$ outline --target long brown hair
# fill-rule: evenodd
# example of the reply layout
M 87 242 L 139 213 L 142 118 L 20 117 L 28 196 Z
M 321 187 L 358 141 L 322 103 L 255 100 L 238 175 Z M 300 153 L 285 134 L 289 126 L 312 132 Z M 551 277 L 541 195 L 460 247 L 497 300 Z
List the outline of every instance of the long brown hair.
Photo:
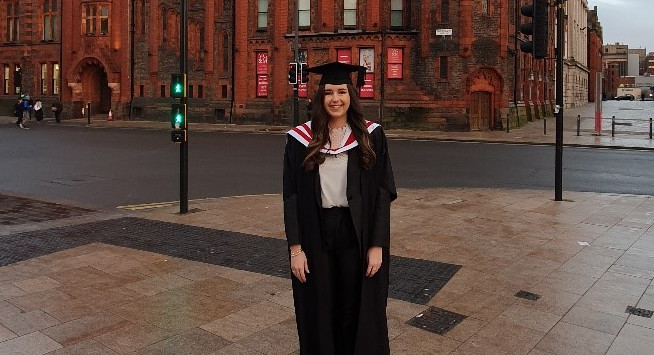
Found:
M 307 154 L 302 164 L 307 171 L 313 170 L 318 165 L 322 164 L 325 159 L 324 155 L 319 151 L 329 142 L 329 128 L 328 124 L 330 117 L 324 106 L 325 86 L 321 85 L 318 89 L 314 97 L 313 104 L 311 129 L 313 134 L 312 140 L 307 147 Z M 348 91 L 350 96 L 350 104 L 347 114 L 347 122 L 350 126 L 361 150 L 362 156 L 362 168 L 369 169 L 374 165 L 375 159 L 375 153 L 372 148 L 369 134 L 362 111 L 360 101 L 354 86 L 350 84 L 347 84 Z

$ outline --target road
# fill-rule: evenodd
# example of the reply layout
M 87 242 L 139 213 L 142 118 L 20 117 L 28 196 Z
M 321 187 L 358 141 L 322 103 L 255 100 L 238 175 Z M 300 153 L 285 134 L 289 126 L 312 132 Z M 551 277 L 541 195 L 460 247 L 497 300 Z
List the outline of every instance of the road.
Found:
M 179 147 L 169 141 L 170 131 L 127 129 L 71 127 L 33 124 L 31 130 L 21 130 L 11 125 L 0 126 L 1 151 L 0 191 L 64 202 L 72 202 L 95 208 L 112 208 L 116 206 L 179 200 Z M 541 146 L 400 140 L 391 140 L 389 144 L 398 188 L 473 187 L 531 189 L 551 189 L 554 196 L 554 147 Z M 281 172 L 284 136 L 279 134 L 247 134 L 243 133 L 191 132 L 189 148 L 189 198 L 193 199 L 252 194 L 281 193 Z M 566 191 L 587 191 L 654 195 L 654 152 L 599 149 L 565 148 L 563 179 L 564 199 Z

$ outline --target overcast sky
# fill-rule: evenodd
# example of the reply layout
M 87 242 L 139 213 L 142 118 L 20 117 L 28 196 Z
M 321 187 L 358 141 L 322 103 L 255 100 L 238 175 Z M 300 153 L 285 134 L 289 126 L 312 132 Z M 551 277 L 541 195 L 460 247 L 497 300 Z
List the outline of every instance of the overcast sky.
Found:
M 603 29 L 603 40 L 604 44 L 612 44 L 619 42 L 627 45 L 631 48 L 646 48 L 648 53 L 654 51 L 654 0 L 588 0 L 588 5 L 591 10 L 597 5 L 598 15 Z

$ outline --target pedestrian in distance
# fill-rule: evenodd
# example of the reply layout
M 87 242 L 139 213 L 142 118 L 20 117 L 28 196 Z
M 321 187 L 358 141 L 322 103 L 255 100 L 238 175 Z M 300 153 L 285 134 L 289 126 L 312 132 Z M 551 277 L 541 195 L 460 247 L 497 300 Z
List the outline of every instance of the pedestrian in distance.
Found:
M 350 72 L 358 72 L 357 86 L 362 86 L 365 67 L 334 62 L 308 69 L 312 73 L 323 75 L 313 101 L 317 103 L 311 120 L 288 131 L 284 157 L 283 188 L 284 222 L 289 254 L 295 311 L 301 354 L 322 355 L 383 355 L 390 354 L 386 313 L 389 280 L 390 204 L 397 196 L 386 138 L 381 126 L 364 119 L 357 91 L 350 78 Z
M 35 101 L 34 108 L 34 112 L 37 123 L 38 122 L 42 121 L 44 116 L 43 111 L 42 103 L 40 99 L 38 99 Z
M 20 97 L 18 99 L 14 106 L 14 116 L 16 117 L 17 121 L 16 120 L 16 125 L 23 129 L 26 128 L 23 124 L 23 101 Z
M 60 122 L 63 106 L 61 101 L 58 100 L 54 102 L 51 108 L 51 109 L 53 112 L 55 117 L 55 121 L 58 123 Z
M 32 107 L 31 100 L 29 95 L 26 95 L 23 99 L 22 101 L 23 105 L 23 122 L 29 121 L 31 118 L 31 113 Z

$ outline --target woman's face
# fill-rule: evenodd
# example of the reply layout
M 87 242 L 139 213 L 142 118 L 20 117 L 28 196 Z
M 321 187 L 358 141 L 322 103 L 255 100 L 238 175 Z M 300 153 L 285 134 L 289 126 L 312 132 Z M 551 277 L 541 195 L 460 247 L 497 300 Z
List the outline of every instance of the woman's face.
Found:
M 326 84 L 324 90 L 324 107 L 331 119 L 339 119 L 346 118 L 350 103 L 350 96 L 347 84 L 336 85 L 330 84 Z

